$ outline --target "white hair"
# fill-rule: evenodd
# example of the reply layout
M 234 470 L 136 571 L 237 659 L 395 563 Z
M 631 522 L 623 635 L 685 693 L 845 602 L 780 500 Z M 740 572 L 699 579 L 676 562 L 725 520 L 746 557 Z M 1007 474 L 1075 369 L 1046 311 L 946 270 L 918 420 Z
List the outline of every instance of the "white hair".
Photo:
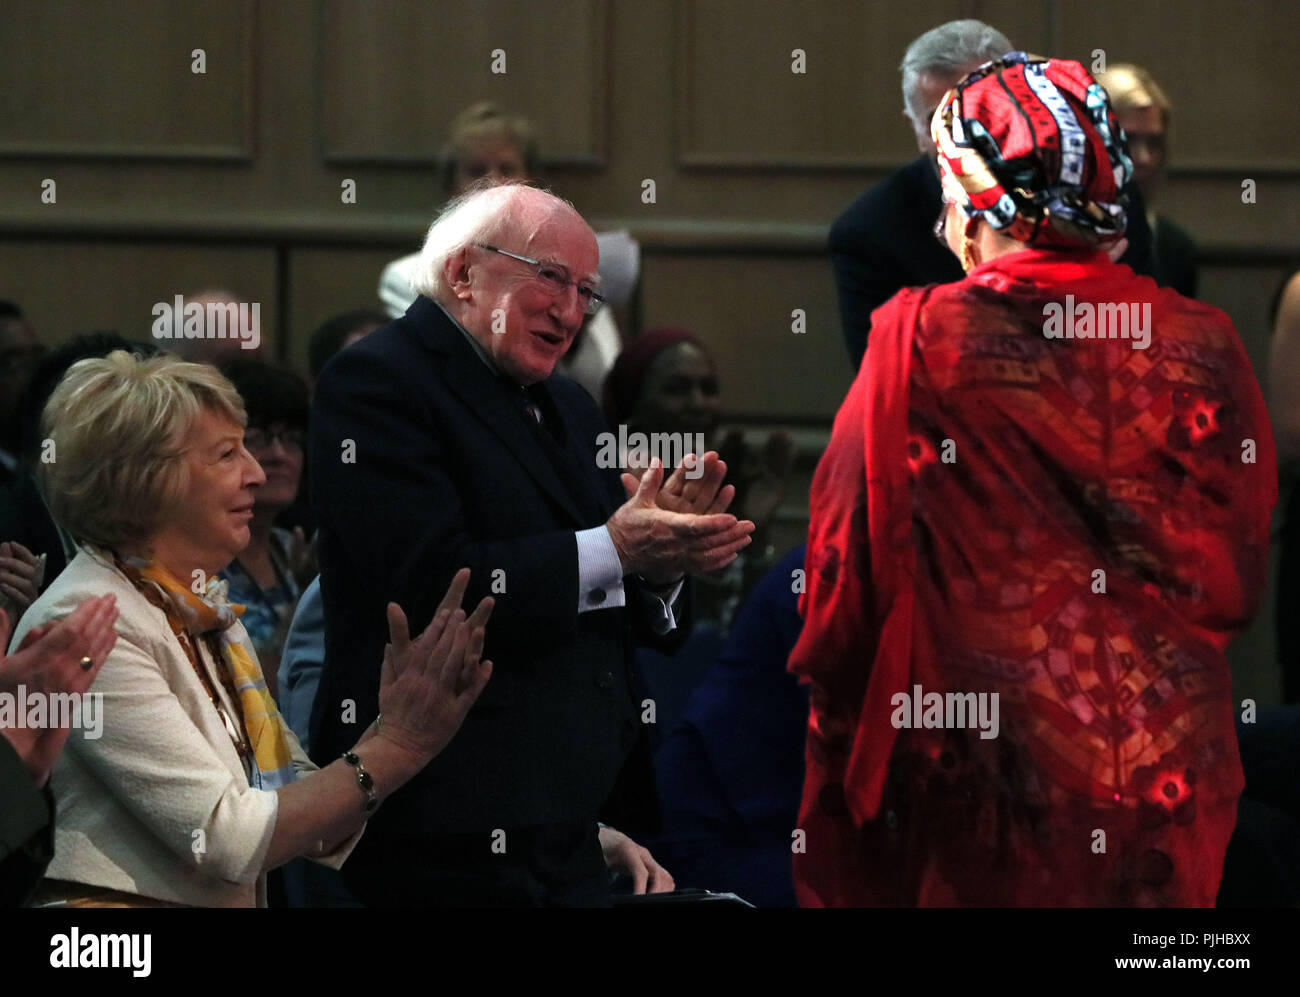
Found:
M 412 291 L 445 304 L 450 291 L 443 276 L 444 265 L 449 258 L 464 249 L 480 243 L 495 243 L 510 228 L 523 228 L 533 219 L 541 220 L 540 213 L 563 205 L 574 211 L 571 203 L 546 191 L 520 184 L 507 183 L 475 188 L 448 202 L 430 226 L 410 282 Z
M 981 21 L 974 19 L 963 19 L 947 22 L 921 35 L 909 45 L 900 66 L 905 112 L 915 122 L 922 124 L 930 108 L 919 107 L 916 93 L 919 77 L 925 73 L 944 78 L 964 75 L 973 67 L 1001 57 L 1015 48 L 1005 35 Z

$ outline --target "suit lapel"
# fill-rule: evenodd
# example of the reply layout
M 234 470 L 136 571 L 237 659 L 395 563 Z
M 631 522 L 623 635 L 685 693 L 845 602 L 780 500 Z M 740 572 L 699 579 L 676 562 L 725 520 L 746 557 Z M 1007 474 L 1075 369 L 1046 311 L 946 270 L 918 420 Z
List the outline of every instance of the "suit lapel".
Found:
M 434 302 L 420 296 L 407 313 L 433 350 L 443 356 L 444 362 L 438 370 L 448 388 L 472 414 L 493 432 L 545 493 L 564 509 L 576 525 L 582 525 L 582 517 L 563 483 L 555 466 L 542 450 L 505 386 L 475 353 L 460 330 Z
M 607 520 L 613 509 L 608 506 L 605 490 L 607 485 L 596 468 L 592 444 L 584 444 L 573 411 L 559 405 L 549 379 L 529 390 L 541 410 L 548 428 L 539 428 L 537 433 L 546 450 L 554 454 L 554 458 L 564 470 L 564 479 L 576 504 L 584 516 L 584 523 L 592 525 Z

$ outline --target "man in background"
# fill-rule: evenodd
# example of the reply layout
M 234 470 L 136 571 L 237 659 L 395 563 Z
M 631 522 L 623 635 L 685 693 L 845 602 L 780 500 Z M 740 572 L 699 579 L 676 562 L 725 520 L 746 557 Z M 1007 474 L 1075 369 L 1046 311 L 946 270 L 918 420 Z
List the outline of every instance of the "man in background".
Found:
M 861 364 L 870 329 L 872 312 L 904 287 L 954 282 L 965 276 L 955 257 L 932 233 L 943 208 L 930 122 L 943 95 L 975 68 L 1014 49 L 1012 42 L 995 28 L 973 18 L 947 22 L 921 35 L 910 44 L 900 65 L 905 115 L 922 155 L 858 197 L 833 224 L 828 241 L 838 289 L 843 333 L 855 371 Z M 1150 274 L 1150 232 L 1136 187 L 1130 183 L 1124 192 L 1130 197 L 1128 248 L 1120 260 L 1138 272 Z

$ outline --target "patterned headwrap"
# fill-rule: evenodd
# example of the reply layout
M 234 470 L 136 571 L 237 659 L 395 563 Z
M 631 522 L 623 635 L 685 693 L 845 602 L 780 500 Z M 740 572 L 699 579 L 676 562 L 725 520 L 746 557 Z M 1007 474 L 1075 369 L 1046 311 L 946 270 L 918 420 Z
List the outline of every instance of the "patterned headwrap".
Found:
M 957 203 L 969 216 L 979 216 L 1000 233 L 1031 245 L 1055 247 L 1103 247 L 1123 237 L 1127 220 L 1121 190 L 1132 175 L 1132 163 L 1123 144 L 1123 135 L 1104 90 L 1078 62 L 1043 58 L 1015 51 L 979 67 L 945 95 L 932 120 L 945 200 Z

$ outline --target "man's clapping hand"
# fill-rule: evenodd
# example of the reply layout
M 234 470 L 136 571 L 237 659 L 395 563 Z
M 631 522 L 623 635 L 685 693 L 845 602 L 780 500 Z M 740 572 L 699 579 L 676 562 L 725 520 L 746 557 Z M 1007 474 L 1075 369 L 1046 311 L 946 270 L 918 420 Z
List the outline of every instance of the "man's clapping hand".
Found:
M 682 462 L 660 488 L 658 500 L 660 507 L 674 512 L 703 515 L 726 512 L 735 498 L 736 488 L 730 484 L 723 484 L 728 467 L 716 451 L 709 451 L 701 457 L 694 454 L 687 454 Z M 633 475 L 625 473 L 622 480 L 630 498 L 635 493 L 639 482 Z
M 668 584 L 685 573 L 707 574 L 725 569 L 750 542 L 754 524 L 725 512 L 734 494 L 734 487 L 721 484 L 726 467 L 712 451 L 705 455 L 703 473 L 691 480 L 685 477 L 686 466 L 680 466 L 665 484 L 662 465 L 656 458 L 638 482 L 633 474 L 622 475 L 630 499 L 609 518 L 607 526 L 625 572 L 639 574 L 652 584 Z

